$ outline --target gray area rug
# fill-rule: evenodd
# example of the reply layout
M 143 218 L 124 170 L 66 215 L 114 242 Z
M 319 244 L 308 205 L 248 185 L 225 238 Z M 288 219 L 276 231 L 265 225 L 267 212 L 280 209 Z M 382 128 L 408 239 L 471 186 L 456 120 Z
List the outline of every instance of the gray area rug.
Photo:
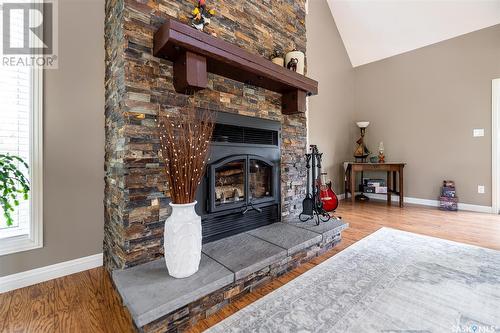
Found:
M 461 333 L 500 332 L 500 251 L 496 251 L 387 228 L 383 228 L 353 245 L 211 328 L 209 332 L 345 332 L 357 333 L 370 332 L 396 333 L 451 332 Z

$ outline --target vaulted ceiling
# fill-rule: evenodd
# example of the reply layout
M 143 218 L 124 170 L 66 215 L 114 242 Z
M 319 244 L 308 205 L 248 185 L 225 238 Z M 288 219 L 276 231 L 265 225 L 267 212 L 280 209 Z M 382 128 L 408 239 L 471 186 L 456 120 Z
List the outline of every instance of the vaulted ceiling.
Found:
M 389 57 L 494 25 L 500 24 L 500 0 L 357 0 L 327 0 L 353 66 L 358 66 Z

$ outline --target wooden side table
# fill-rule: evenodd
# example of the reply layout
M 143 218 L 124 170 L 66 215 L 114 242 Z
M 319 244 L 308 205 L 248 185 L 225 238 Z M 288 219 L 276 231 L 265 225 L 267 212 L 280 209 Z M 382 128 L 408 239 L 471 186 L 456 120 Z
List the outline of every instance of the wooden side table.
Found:
M 404 202 L 404 182 L 403 169 L 406 163 L 368 163 L 346 162 L 345 192 L 345 198 L 347 201 L 348 193 L 351 193 L 351 200 L 354 205 L 355 202 L 356 182 L 356 172 L 375 171 L 383 171 L 387 172 L 387 185 L 388 189 L 387 194 L 387 204 L 391 206 L 391 194 L 399 195 L 399 206 L 403 208 Z

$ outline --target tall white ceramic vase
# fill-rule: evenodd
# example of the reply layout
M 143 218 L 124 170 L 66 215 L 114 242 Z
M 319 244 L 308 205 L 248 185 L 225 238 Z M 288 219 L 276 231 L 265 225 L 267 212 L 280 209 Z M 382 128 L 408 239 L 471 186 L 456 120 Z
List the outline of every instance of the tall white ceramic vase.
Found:
M 167 267 L 170 276 L 177 278 L 183 278 L 191 276 L 198 271 L 199 265 L 201 258 L 202 236 L 201 217 L 195 211 L 195 206 L 197 201 L 187 204 L 176 204 L 170 203 L 172 210 L 172 214 L 165 220 L 164 239 L 164 254 Z

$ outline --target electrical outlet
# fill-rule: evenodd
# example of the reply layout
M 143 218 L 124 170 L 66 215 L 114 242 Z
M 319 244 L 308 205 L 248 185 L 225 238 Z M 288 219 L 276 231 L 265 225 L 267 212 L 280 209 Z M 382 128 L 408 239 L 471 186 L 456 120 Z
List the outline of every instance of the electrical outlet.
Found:
M 485 186 L 483 185 L 478 185 L 478 193 L 480 194 L 484 194 L 485 192 Z
M 480 129 L 473 129 L 473 137 L 484 137 L 484 129 L 482 128 L 478 128 Z

